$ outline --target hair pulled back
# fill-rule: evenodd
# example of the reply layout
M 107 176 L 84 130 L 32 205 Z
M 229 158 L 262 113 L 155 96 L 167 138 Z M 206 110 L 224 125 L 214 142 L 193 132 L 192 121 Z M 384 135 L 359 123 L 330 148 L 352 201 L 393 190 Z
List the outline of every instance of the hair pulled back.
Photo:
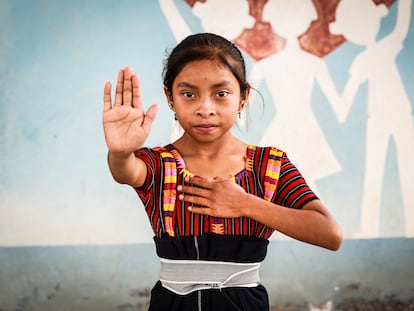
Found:
M 233 43 L 222 37 L 211 33 L 198 33 L 187 37 L 183 40 L 173 49 L 164 63 L 163 78 L 164 87 L 171 93 L 174 80 L 184 67 L 190 62 L 204 60 L 210 60 L 217 61 L 228 67 L 238 81 L 241 89 L 241 94 L 245 94 L 246 90 L 249 86 L 246 80 L 246 72 L 244 59 L 240 51 Z

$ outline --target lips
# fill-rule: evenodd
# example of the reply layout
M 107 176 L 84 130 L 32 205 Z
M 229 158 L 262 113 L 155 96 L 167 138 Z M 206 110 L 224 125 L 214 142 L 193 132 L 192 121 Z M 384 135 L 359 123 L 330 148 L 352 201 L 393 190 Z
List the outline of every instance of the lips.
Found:
M 214 124 L 200 124 L 195 126 L 194 127 L 194 128 L 201 132 L 206 133 L 208 133 L 214 131 L 218 126 Z

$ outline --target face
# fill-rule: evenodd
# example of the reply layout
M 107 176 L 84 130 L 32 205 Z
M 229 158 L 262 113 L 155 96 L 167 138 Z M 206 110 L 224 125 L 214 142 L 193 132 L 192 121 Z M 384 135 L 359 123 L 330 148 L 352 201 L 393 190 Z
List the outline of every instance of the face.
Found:
M 200 18 L 204 31 L 217 34 L 220 34 L 228 38 L 233 39 L 237 37 L 241 33 L 244 28 L 252 28 L 256 20 L 249 14 L 249 5 L 247 1 L 237 1 L 237 8 L 234 1 L 211 0 L 205 2 L 196 2 L 192 8 L 194 15 Z
M 288 1 L 280 0 L 271 0 L 266 3 L 263 12 L 263 19 L 270 22 L 279 35 L 287 39 L 295 39 L 309 28 L 311 22 L 317 18 L 317 12 L 314 5 L 311 0 L 292 0 Z
M 247 101 L 248 89 L 245 96 L 241 96 L 240 86 L 237 80 L 229 68 L 215 61 L 207 60 L 196 61 L 191 62 L 184 67 L 174 80 L 172 88 L 172 94 L 165 90 L 166 95 L 173 111 L 175 111 L 177 119 L 187 135 L 198 142 L 212 142 L 224 138 L 228 135 L 236 120 L 239 112 Z
M 332 33 L 345 35 L 345 38 L 353 43 L 363 46 L 367 46 L 376 42 L 381 24 L 381 18 L 388 13 L 386 6 L 382 4 L 376 5 L 370 0 L 361 1 L 359 0 L 342 0 L 337 8 L 335 22 L 330 24 L 330 29 Z

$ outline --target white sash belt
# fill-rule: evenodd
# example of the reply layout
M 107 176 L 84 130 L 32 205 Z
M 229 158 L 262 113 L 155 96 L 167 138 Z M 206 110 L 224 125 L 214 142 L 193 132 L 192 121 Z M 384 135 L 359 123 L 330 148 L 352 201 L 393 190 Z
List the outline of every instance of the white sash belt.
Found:
M 259 271 L 260 263 L 241 263 L 214 261 L 182 260 L 172 260 L 160 258 L 161 264 L 160 280 L 163 286 L 173 292 L 180 295 L 185 295 L 197 290 L 208 289 L 220 289 L 228 287 L 254 287 L 260 284 Z

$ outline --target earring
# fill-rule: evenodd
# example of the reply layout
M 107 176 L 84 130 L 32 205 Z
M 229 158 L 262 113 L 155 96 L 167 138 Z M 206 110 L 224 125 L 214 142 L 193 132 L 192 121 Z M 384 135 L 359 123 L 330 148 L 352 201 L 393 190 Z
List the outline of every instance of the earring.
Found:
M 178 119 L 177 118 L 176 113 L 174 113 L 174 118 L 177 122 Z

